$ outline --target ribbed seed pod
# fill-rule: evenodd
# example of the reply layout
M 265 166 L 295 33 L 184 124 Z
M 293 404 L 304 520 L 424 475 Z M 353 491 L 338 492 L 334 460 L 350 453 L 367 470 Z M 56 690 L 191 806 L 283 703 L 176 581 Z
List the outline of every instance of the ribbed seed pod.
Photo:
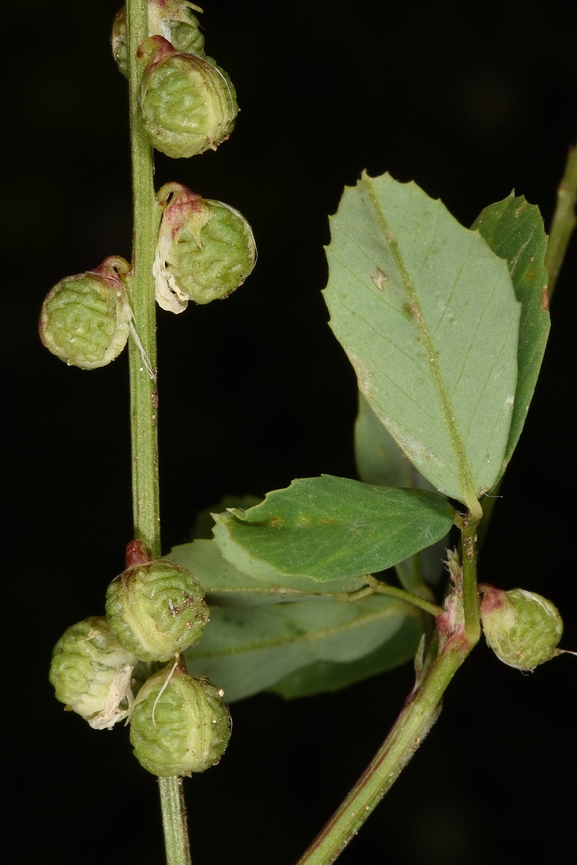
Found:
M 141 105 L 145 127 L 151 144 L 158 150 L 173 158 L 189 157 L 217 147 L 228 138 L 233 129 L 238 110 L 235 90 L 227 74 L 210 58 L 187 53 L 177 53 L 166 39 L 160 36 L 155 36 L 145 40 L 138 53 L 151 61 L 143 76 L 141 91 Z
M 104 617 L 91 617 L 68 628 L 55 646 L 50 670 L 49 679 L 55 690 L 57 699 L 66 704 L 66 708 L 79 714 L 95 729 L 111 728 L 118 721 L 126 717 L 129 707 L 133 701 L 132 684 L 134 669 L 138 663 L 136 656 L 122 648 L 111 631 Z
M 241 285 L 254 268 L 257 256 L 255 240 L 249 224 L 237 210 L 219 201 L 204 199 L 178 183 L 169 183 L 162 187 L 158 194 L 159 203 L 165 207 L 160 228 L 153 271 L 157 301 L 162 308 L 177 313 L 182 312 L 191 300 L 198 304 L 205 304 L 225 297 Z
M 182 776 L 202 772 L 218 763 L 227 746 L 231 731 L 230 715 L 222 694 L 206 679 L 192 677 L 180 666 L 168 666 L 147 680 L 133 705 L 130 717 L 130 738 L 136 757 L 143 767 L 153 774 L 161 777 Z
M 106 601 L 106 613 L 108 622 L 118 641 L 126 650 L 133 653 L 143 662 L 168 661 L 178 653 L 198 642 L 209 619 L 209 610 L 203 599 L 203 590 L 193 573 L 166 560 L 157 560 L 128 568 L 109 584 Z
M 562 652 L 556 648 L 563 634 L 563 623 L 557 608 L 548 600 L 538 594 L 519 589 L 504 591 L 487 584 L 479 584 L 479 590 L 482 594 L 480 609 L 482 625 L 487 642 L 501 661 L 519 670 L 531 671 Z
M 52 288 L 42 306 L 39 325 L 40 338 L 48 349 L 66 363 L 85 369 L 93 369 L 107 365 L 118 356 L 126 344 L 130 332 L 131 311 L 123 278 L 130 270 L 130 266 L 122 257 L 110 256 L 92 271 L 65 278 Z

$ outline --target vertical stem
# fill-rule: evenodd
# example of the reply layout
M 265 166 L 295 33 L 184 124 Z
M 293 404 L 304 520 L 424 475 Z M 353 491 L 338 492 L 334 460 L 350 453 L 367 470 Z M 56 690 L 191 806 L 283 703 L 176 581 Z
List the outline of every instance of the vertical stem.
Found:
M 158 460 L 156 367 L 157 363 L 155 305 L 153 267 L 159 220 L 153 180 L 153 152 L 146 135 L 140 112 L 139 97 L 143 63 L 136 58 L 137 47 L 148 35 L 148 0 L 128 0 L 126 6 L 129 65 L 129 91 L 134 229 L 132 273 L 129 289 L 135 335 L 129 341 L 130 392 L 134 537 L 149 546 L 153 560 L 161 555 Z M 190 865 L 191 861 L 181 780 L 177 777 L 159 778 L 159 783 L 167 865 Z
M 563 177 L 557 189 L 557 202 L 551 226 L 545 264 L 549 274 L 548 296 L 550 300 L 552 295 L 571 235 L 577 222 L 575 211 L 575 206 L 577 198 L 577 145 L 569 149 Z
M 151 371 L 156 377 L 156 332 L 153 266 L 158 226 L 157 208 L 153 182 L 153 155 L 140 114 L 139 98 L 142 64 L 136 58 L 137 47 L 148 35 L 147 0 L 133 0 L 127 3 L 127 26 L 129 61 L 130 116 L 134 230 L 132 279 L 129 286 L 134 328 L 141 344 L 131 337 L 129 347 L 131 411 L 133 512 L 135 537 L 144 541 L 150 549 L 153 559 L 161 555 L 160 534 L 156 379 L 151 379 Z
M 191 859 L 188 841 L 187 825 L 182 783 L 183 779 L 179 778 L 159 778 L 159 784 L 166 855 L 167 855 L 167 865 L 191 865 Z
M 462 540 L 463 593 L 464 625 L 465 634 L 470 643 L 475 646 L 480 637 L 480 621 L 479 602 L 477 584 L 477 529 L 480 521 L 469 514 L 463 521 L 461 526 Z

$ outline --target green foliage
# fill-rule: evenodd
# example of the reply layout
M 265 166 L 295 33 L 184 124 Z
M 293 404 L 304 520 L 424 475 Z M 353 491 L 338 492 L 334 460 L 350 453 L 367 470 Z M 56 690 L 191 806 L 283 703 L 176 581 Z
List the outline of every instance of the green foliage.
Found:
M 413 465 L 406 456 L 372 410 L 369 404 L 359 390 L 358 399 L 358 411 L 354 431 L 355 459 L 359 476 L 364 483 L 382 486 L 426 489 L 434 490 L 434 488 Z
M 519 310 L 506 263 L 497 257 L 479 234 L 459 225 L 440 202 L 431 200 L 414 183 L 398 184 L 387 175 L 373 179 L 364 174 L 357 186 L 345 190 L 338 213 L 331 219 L 332 241 L 327 251 L 330 277 L 325 296 L 331 315 L 331 327 L 346 351 L 357 374 L 359 386 L 372 409 L 420 472 L 439 490 L 474 509 L 480 494 L 492 487 L 502 472 L 516 389 Z
M 152 148 L 176 159 L 214 150 L 230 136 L 238 111 L 235 89 L 226 72 L 204 53 L 204 38 L 188 0 L 128 0 L 127 12 L 116 15 L 112 51 L 129 84 L 134 193 L 134 246 L 131 264 L 112 256 L 96 270 L 60 281 L 46 299 L 41 318 L 41 339 L 61 359 L 86 369 L 104 365 L 117 356 L 129 339 L 132 434 L 134 530 L 139 555 L 108 589 L 107 619 L 92 617 L 68 630 L 56 647 L 50 675 L 59 698 L 101 730 L 128 716 L 135 753 L 143 766 L 159 776 L 168 862 L 190 863 L 180 778 L 218 763 L 232 729 L 226 704 L 268 689 L 289 698 L 337 689 L 417 657 L 417 680 L 395 727 L 351 794 L 300 862 L 333 862 L 399 774 L 436 719 L 443 692 L 479 638 L 481 619 L 489 642 L 505 662 L 524 670 L 556 655 L 563 624 L 554 606 L 539 596 L 520 589 L 505 593 L 477 583 L 477 530 L 483 515 L 478 498 L 498 485 L 519 439 L 536 383 L 549 330 L 545 235 L 538 210 L 514 195 L 485 209 L 470 230 L 458 224 L 439 201 L 433 201 L 414 184 L 364 174 L 356 187 L 345 190 L 338 212 L 331 220 L 330 277 L 325 293 L 333 330 L 354 366 L 360 393 L 355 445 L 360 481 L 330 476 L 294 480 L 288 488 L 214 515 L 213 540 L 198 540 L 173 549 L 170 562 L 160 556 L 155 325 L 152 277 L 160 307 L 180 313 L 191 299 L 203 304 L 234 291 L 251 271 L 257 256 L 251 229 L 238 211 L 170 182 L 154 198 Z M 443 610 L 431 602 L 443 546 L 454 523 L 462 531 L 462 555 L 447 551 L 452 582 Z M 372 576 L 394 566 L 404 589 L 390 586 Z M 170 661 L 168 666 L 141 683 L 158 661 Z M 423 610 L 436 617 L 436 629 L 424 626 Z M 448 497 L 464 505 L 467 513 L 457 514 Z
M 204 588 L 207 599 L 211 605 L 216 604 L 220 606 L 256 605 L 281 601 L 301 600 L 310 596 L 305 591 L 294 588 L 290 589 L 271 581 L 263 580 L 243 572 L 224 558 L 218 546 L 213 540 L 199 539 L 191 543 L 178 546 L 170 551 L 170 560 L 193 571 Z M 362 588 L 365 584 L 363 577 L 351 581 L 354 590 Z
M 227 701 L 232 702 L 271 687 L 289 698 L 326 690 L 334 690 L 405 662 L 414 655 L 421 632 L 421 619 L 415 608 L 383 596 L 373 596 L 351 601 L 311 593 L 327 586 L 308 579 L 301 581 L 310 591 L 301 591 L 243 573 L 224 558 L 215 542 L 203 539 L 173 548 L 170 555 L 172 561 L 193 571 L 205 589 L 212 616 L 200 644 L 192 651 L 186 653 L 188 670 L 195 675 L 206 676 L 224 688 Z M 367 581 L 362 576 L 346 581 L 350 589 L 361 589 Z M 346 584 L 341 580 L 337 589 Z
M 490 247 L 497 255 L 507 260 L 516 297 L 521 306 L 517 360 L 518 366 L 518 376 L 511 427 L 504 458 L 503 471 L 508 463 L 519 439 L 533 394 L 544 354 L 550 326 L 547 291 L 548 275 L 544 265 L 547 241 L 542 218 L 537 206 L 529 204 L 523 196 L 511 196 L 485 208 L 471 227 L 477 229 Z
M 314 695 L 320 692 L 335 691 L 403 664 L 415 656 L 421 633 L 421 624 L 418 618 L 413 615 L 407 615 L 401 625 L 381 646 L 357 660 L 346 662 L 339 662 L 332 660 L 320 660 L 306 667 L 302 667 L 275 684 L 269 690 L 287 699 Z
M 355 679 L 351 677 L 352 670 L 343 670 L 343 685 L 408 660 L 414 654 L 420 633 L 420 622 L 417 611 L 404 603 L 378 595 L 371 595 L 360 600 L 349 602 L 321 598 L 309 600 L 244 607 L 211 607 L 211 620 L 201 641 L 196 648 L 185 653 L 189 673 L 200 676 L 206 676 L 224 689 L 227 702 L 233 702 L 275 685 L 283 690 L 282 679 L 304 669 L 302 686 L 292 683 L 290 696 L 340 687 L 337 668 L 356 662 Z M 319 662 L 330 662 L 324 672 L 317 667 L 313 686 L 307 676 L 307 668 Z M 378 663 L 369 655 L 380 649 Z
M 411 487 L 433 490 L 432 486 L 411 463 L 395 441 L 373 412 L 363 395 L 359 391 L 359 407 L 355 425 L 355 457 L 359 476 L 363 482 L 385 486 Z M 426 597 L 430 594 L 424 584 L 436 584 L 443 571 L 441 563 L 448 538 L 444 537 L 440 540 L 394 566 L 402 586 L 409 591 Z
M 305 577 L 313 591 L 351 591 L 350 587 L 335 589 L 335 581 L 384 570 L 443 537 L 453 523 L 454 511 L 443 496 L 423 490 L 397 489 L 370 485 L 347 479 L 324 475 L 318 478 L 296 479 L 289 488 L 269 493 L 264 502 L 246 511 L 235 509 L 230 513 L 216 516 L 215 538 L 225 557 L 247 572 L 258 577 L 262 564 L 276 572 L 275 581 L 288 587 L 300 587 Z
M 212 619 L 200 645 L 186 654 L 191 671 L 217 680 L 231 702 L 267 688 L 289 697 L 335 689 L 405 661 L 414 652 L 422 626 L 420 614 L 402 602 L 374 594 L 370 574 L 395 566 L 402 587 L 416 595 L 432 598 L 428 584 L 436 583 L 454 511 L 439 489 L 474 508 L 481 493 L 498 482 L 520 434 L 540 366 L 548 330 L 548 314 L 542 300 L 546 279 L 543 263 L 546 241 L 538 210 L 513 197 L 485 209 L 470 231 L 457 224 L 440 202 L 431 201 L 415 184 L 399 184 L 387 176 L 370 180 L 365 174 L 356 188 L 346 190 L 337 215 L 332 221 L 332 243 L 328 250 L 330 278 L 326 294 L 333 328 L 349 355 L 359 378 L 359 411 L 355 428 L 355 455 L 362 482 L 330 476 L 295 480 L 287 489 L 273 491 L 261 502 L 215 514 L 214 541 L 198 541 L 172 550 L 172 559 L 195 572 L 207 593 Z

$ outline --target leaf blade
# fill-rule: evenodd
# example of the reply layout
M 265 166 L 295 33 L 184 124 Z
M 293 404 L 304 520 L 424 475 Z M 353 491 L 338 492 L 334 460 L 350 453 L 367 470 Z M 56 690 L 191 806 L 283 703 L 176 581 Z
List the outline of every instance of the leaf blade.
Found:
M 512 420 L 504 458 L 503 473 L 510 460 L 523 428 L 542 362 L 550 328 L 547 291 L 548 275 L 545 265 L 547 238 L 539 208 L 528 203 L 524 196 L 511 196 L 484 208 L 471 227 L 478 230 L 494 252 L 508 263 L 516 298 L 521 304 L 517 361 L 518 365 L 518 374 Z
M 287 699 L 293 699 L 306 696 L 311 696 L 323 692 L 333 692 L 406 663 L 415 656 L 422 633 L 420 622 L 415 618 L 407 617 L 401 627 L 380 646 L 360 659 L 346 662 L 337 662 L 329 660 L 317 661 L 308 666 L 300 668 L 267 689 Z
M 215 539 L 225 557 L 243 571 L 258 578 L 261 568 L 272 569 L 279 584 L 311 591 L 353 591 L 360 586 L 354 582 L 367 574 L 384 570 L 443 538 L 453 524 L 454 510 L 442 495 L 424 490 L 380 487 L 328 475 L 315 478 L 297 479 L 287 488 L 269 493 L 263 502 L 245 512 L 216 515 Z M 340 581 L 351 588 L 333 588 Z
M 224 691 L 227 702 L 234 702 L 271 687 L 296 671 L 320 661 L 347 663 L 358 661 L 376 650 L 401 629 L 408 618 L 419 623 L 419 615 L 414 609 L 401 602 L 381 596 L 374 595 L 355 602 L 347 602 L 328 599 L 309 600 L 295 603 L 236 608 L 211 608 L 211 619 L 199 644 L 185 653 L 188 670 L 194 675 L 206 676 Z
M 439 490 L 473 508 L 480 494 L 491 488 L 502 467 L 514 401 L 519 310 L 505 262 L 496 257 L 479 234 L 460 227 L 440 202 L 431 201 L 415 184 L 398 184 L 387 175 L 370 179 L 365 173 L 356 188 L 346 188 L 337 213 L 331 220 L 331 243 L 327 249 L 330 279 L 324 293 L 331 315 L 330 324 L 356 370 L 360 388 L 373 410 L 420 472 Z
M 432 490 L 432 486 L 410 462 L 399 446 L 376 416 L 361 393 L 359 391 L 359 407 L 355 425 L 355 459 L 359 476 L 364 483 L 389 486 L 413 487 Z M 398 578 L 405 589 L 433 601 L 433 596 L 426 584 L 436 585 L 444 571 L 442 563 L 444 550 L 447 542 L 447 535 L 434 544 L 395 565 Z

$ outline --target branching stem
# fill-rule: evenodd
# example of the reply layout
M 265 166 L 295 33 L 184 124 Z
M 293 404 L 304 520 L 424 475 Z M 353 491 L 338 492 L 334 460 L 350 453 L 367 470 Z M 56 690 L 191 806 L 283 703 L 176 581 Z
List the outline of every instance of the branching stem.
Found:
M 389 735 L 359 780 L 300 860 L 296 865 L 327 865 L 334 862 L 388 791 L 420 745 L 440 713 L 442 696 L 452 678 L 480 637 L 480 624 L 477 585 L 477 530 L 479 519 L 470 513 L 457 521 L 462 534 L 463 564 L 449 565 L 455 587 L 446 602 L 444 611 L 432 604 L 430 612 L 437 616 L 437 638 L 430 646 L 429 657 L 422 671 L 418 672 L 417 681 Z
M 439 616 L 443 611 L 441 607 L 405 590 L 374 580 L 373 589 L 375 593 L 397 598 L 419 608 L 433 616 Z
M 419 596 L 400 588 L 392 586 L 382 582 L 371 575 L 366 575 L 367 585 L 363 588 L 355 592 L 327 593 L 323 594 L 323 598 L 329 598 L 340 601 L 349 602 L 353 602 L 361 600 L 365 597 L 374 594 L 380 594 L 398 599 L 416 607 L 433 616 L 438 616 L 443 612 L 443 608 Z
M 442 651 L 429 667 L 422 680 L 408 698 L 394 726 L 376 755 L 343 802 L 296 865 L 326 865 L 335 861 L 392 785 L 417 749 L 439 715 L 442 696 L 453 676 L 467 656 L 472 646 L 460 637 L 446 643 Z

